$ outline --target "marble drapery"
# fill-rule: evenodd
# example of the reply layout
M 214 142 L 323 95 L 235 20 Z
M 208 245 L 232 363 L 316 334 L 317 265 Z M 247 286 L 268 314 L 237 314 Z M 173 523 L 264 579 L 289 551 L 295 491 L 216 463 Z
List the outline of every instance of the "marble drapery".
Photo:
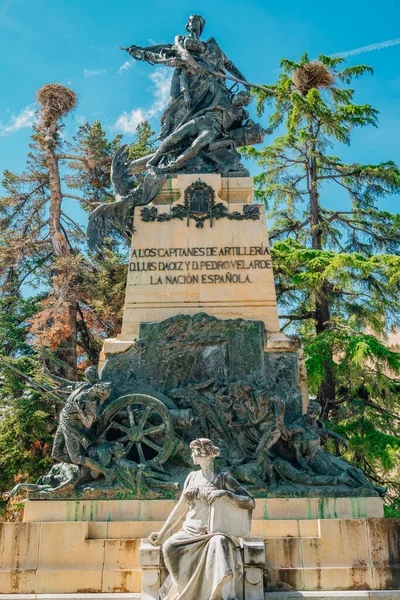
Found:
M 237 540 L 233 536 L 209 532 L 210 494 L 216 490 L 228 490 L 236 494 L 247 495 L 243 487 L 227 473 L 219 473 L 212 482 L 208 481 L 200 471 L 189 473 L 184 486 L 183 493 L 189 509 L 181 530 L 171 536 L 162 546 L 165 563 L 170 574 L 162 595 L 167 600 L 232 600 L 235 596 L 235 584 L 243 572 L 242 559 Z

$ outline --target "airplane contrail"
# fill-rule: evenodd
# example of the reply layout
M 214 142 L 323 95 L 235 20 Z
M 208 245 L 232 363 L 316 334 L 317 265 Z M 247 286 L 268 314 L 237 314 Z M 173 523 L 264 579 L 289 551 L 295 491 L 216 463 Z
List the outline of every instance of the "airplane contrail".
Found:
M 334 57 L 344 57 L 344 58 L 372 51 L 384 49 L 388 47 L 395 46 L 400 44 L 400 38 L 388 40 L 358 48 L 348 51 L 336 53 L 329 56 Z

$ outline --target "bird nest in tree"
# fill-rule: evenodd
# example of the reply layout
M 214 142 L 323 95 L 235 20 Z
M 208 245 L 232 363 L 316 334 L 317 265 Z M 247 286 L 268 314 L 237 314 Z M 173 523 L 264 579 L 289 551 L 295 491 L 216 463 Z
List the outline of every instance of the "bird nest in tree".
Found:
M 292 79 L 297 90 L 304 96 L 306 95 L 308 91 L 312 89 L 327 88 L 333 85 L 334 77 L 327 67 L 323 64 L 319 62 L 311 62 L 303 65 L 294 71 Z
M 77 105 L 77 96 L 72 90 L 60 84 L 47 84 L 38 90 L 36 97 L 37 100 L 42 107 L 47 115 L 59 118 L 65 115 Z

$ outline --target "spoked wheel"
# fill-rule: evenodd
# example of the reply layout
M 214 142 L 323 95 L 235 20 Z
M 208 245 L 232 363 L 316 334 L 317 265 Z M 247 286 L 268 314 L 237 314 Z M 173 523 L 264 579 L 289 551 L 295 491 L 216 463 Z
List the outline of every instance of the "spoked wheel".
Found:
M 122 397 L 110 403 L 101 416 L 101 422 L 105 427 L 101 433 L 101 437 L 108 441 L 117 441 L 125 447 L 126 457 L 131 460 L 141 464 L 151 463 L 161 465 L 170 457 L 175 445 L 175 439 L 173 425 L 169 410 L 159 399 L 143 394 L 131 394 Z

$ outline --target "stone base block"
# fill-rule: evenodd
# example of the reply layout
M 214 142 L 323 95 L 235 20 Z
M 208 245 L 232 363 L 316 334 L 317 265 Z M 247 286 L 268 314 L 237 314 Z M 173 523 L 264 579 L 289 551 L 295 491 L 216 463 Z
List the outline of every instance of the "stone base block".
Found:
M 62 564 L 59 571 L 38 571 L 36 577 L 35 591 L 40 594 L 44 593 L 53 594 L 69 593 L 77 594 L 102 593 L 139 593 L 141 585 L 141 569 L 115 569 L 102 571 L 101 569 L 88 571 L 72 570 L 68 571 L 62 570 Z
M 8 523 L 0 523 L 0 594 L 9 593 L 36 593 L 40 594 L 120 592 L 127 593 L 136 593 L 140 591 L 141 581 L 141 572 L 138 565 L 138 547 L 141 540 L 132 535 L 132 539 L 107 539 L 107 523 L 90 523 L 96 538 L 90 540 L 89 523 L 84 521 L 76 522 Z
M 75 570 L 68 570 L 60 563 L 58 569 L 44 570 L 37 570 L 36 577 L 35 592 L 40 593 L 56 594 L 63 593 L 96 593 L 102 591 L 102 572 L 96 569 L 84 570 L 77 569 Z M 79 563 L 75 564 L 78 568 Z
M 97 517 L 102 516 L 104 520 L 85 520 L 9 523 L 0 523 L 0 594 L 90 594 L 121 593 L 132 594 L 140 592 L 142 575 L 139 563 L 139 551 L 140 539 L 159 529 L 165 520 L 165 502 L 169 505 L 167 514 L 175 503 L 171 501 L 144 501 L 129 501 L 128 506 L 136 506 L 129 521 L 111 521 L 112 508 L 107 519 L 106 507 L 97 510 Z M 267 504 L 271 499 L 258 500 L 250 534 L 265 541 L 264 583 L 268 600 L 271 594 L 277 592 L 307 591 L 320 592 L 366 590 L 400 590 L 400 519 L 368 518 L 285 518 L 271 519 L 272 505 Z M 59 503 L 59 510 L 85 518 L 90 517 L 90 506 L 65 508 L 66 502 L 40 501 L 26 503 L 35 507 L 39 506 L 52 519 Z M 291 500 L 298 502 L 305 499 L 278 500 L 288 508 L 286 517 L 300 508 Z M 320 507 L 310 498 L 308 508 L 311 514 Z M 128 514 L 126 505 L 116 515 Z M 352 508 L 345 503 L 340 510 Z M 396 596 L 381 597 L 384 600 Z
M 103 521 L 110 522 L 133 521 L 165 521 L 177 502 L 173 500 L 85 500 L 81 501 L 65 500 L 26 500 L 24 508 L 24 522 L 42 522 L 59 521 L 68 522 L 81 521 L 88 522 L 92 521 L 99 522 Z
M 400 599 L 400 590 L 386 591 L 374 590 L 362 591 L 330 591 L 318 592 L 298 591 L 280 592 L 268 593 L 268 600 L 297 600 L 302 598 L 306 598 L 314 600 L 396 600 Z
M 141 587 L 141 569 L 138 568 L 134 569 L 126 569 L 111 569 L 103 571 L 103 577 L 102 590 L 103 592 L 112 593 L 121 592 L 126 593 L 139 592 Z
M 0 593 L 31 594 L 35 592 L 36 570 L 25 570 L 20 568 L 11 570 L 7 569 L 0 569 Z
M 83 500 L 79 501 L 69 500 L 26 500 L 24 510 L 24 522 L 79 521 L 95 522 L 148 521 L 165 521 L 175 505 L 176 500 Z M 262 498 L 256 499 L 256 508 L 253 513 L 253 520 L 290 520 L 373 518 L 383 517 L 383 500 L 377 497 L 350 498 Z
M 100 357 L 99 372 L 103 366 L 107 356 L 114 354 L 119 354 L 125 352 L 130 349 L 133 345 L 135 341 L 124 341 L 117 338 L 107 338 L 104 342 Z
M 140 600 L 140 593 L 83 593 L 72 594 L 65 593 L 61 594 L 1 594 L 1 600 Z
M 129 265 L 122 328 L 120 339 L 128 341 L 138 337 L 140 324 L 161 321 L 180 314 L 194 315 L 203 312 L 221 319 L 233 319 L 240 318 L 263 321 L 268 331 L 279 331 L 279 322 L 266 222 L 265 207 L 258 204 L 258 214 L 256 219 L 247 219 L 245 228 L 242 219 L 221 218 L 206 222 L 203 227 L 198 227 L 194 219 L 182 220 L 174 218 L 149 221 L 141 216 L 140 210 L 135 218 L 135 234 L 132 239 L 132 247 Z M 228 213 L 244 213 L 252 196 L 252 178 L 235 178 L 234 184 L 217 174 L 201 174 L 201 180 L 213 189 L 216 204 Z M 154 202 L 146 207 L 156 213 L 167 215 L 183 202 L 188 188 L 199 179 L 199 175 L 183 174 L 168 180 Z
M 372 570 L 368 567 L 330 567 L 322 568 L 314 567 L 312 568 L 292 568 L 275 570 L 271 568 L 266 575 L 266 586 L 268 590 L 283 589 L 293 588 L 295 590 L 368 590 L 373 589 L 373 579 Z
M 384 591 L 370 590 L 372 591 L 346 591 L 302 592 L 274 592 L 267 595 L 268 600 L 297 600 L 304 598 L 315 600 L 400 600 L 400 590 Z M 88 594 L 80 593 L 78 594 L 6 594 L 1 596 L 1 600 L 140 600 L 140 594 L 136 593 L 123 594 L 119 593 L 104 593 Z

